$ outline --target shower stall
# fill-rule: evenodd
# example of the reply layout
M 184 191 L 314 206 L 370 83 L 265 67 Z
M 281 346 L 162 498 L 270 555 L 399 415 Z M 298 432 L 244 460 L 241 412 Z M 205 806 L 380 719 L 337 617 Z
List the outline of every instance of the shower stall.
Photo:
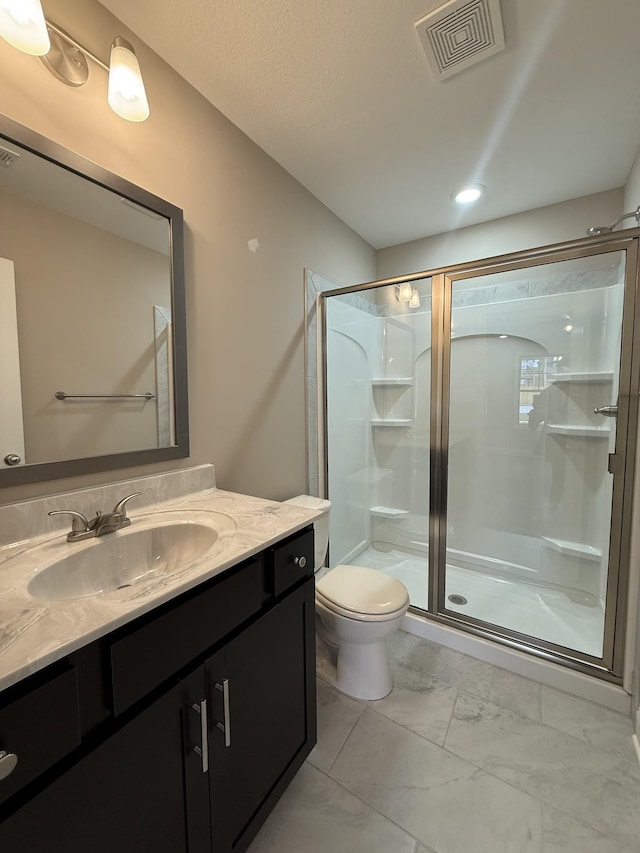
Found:
M 640 347 L 633 349 L 639 232 L 635 230 L 380 282 L 326 291 L 320 299 L 323 332 L 324 468 L 327 495 L 332 501 L 329 565 L 349 563 L 378 568 L 404 581 L 414 610 L 430 618 L 615 682 L 621 682 L 629 561 L 631 495 L 635 456 Z

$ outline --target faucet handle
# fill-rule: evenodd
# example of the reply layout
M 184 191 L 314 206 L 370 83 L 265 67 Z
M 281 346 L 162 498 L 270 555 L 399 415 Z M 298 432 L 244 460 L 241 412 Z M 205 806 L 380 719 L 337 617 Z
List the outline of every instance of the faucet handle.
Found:
M 129 500 L 133 498 L 141 495 L 143 493 L 137 492 L 129 495 L 120 500 L 116 505 L 113 510 L 113 515 L 117 514 L 122 516 L 122 526 L 125 526 L 131 522 L 127 517 L 126 512 L 126 505 Z
M 79 512 L 70 510 L 59 510 L 47 512 L 49 516 L 62 515 L 72 515 L 72 528 L 67 537 L 68 541 L 73 541 L 79 539 L 86 538 L 87 534 L 91 534 L 90 525 L 88 520 L 85 515 Z

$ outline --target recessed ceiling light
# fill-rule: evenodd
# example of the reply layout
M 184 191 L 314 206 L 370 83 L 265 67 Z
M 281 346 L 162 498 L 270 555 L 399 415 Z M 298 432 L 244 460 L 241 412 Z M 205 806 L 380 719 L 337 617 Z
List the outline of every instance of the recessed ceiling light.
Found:
M 472 184 L 463 186 L 454 191 L 451 196 L 454 201 L 459 204 L 468 204 L 474 202 L 484 193 L 485 187 L 479 184 Z

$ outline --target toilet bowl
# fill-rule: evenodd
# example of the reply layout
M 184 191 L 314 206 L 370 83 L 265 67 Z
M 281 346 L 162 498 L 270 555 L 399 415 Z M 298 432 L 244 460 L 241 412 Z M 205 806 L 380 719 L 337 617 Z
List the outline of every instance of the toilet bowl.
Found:
M 339 565 L 327 573 L 316 585 L 316 631 L 333 653 L 323 660 L 318 674 L 334 684 L 338 690 L 355 698 L 371 700 L 383 698 L 392 690 L 393 682 L 388 659 L 386 641 L 398 629 L 409 605 L 409 595 L 401 582 L 378 570 L 352 565 Z
M 314 523 L 316 542 L 316 628 L 318 640 L 318 675 L 344 693 L 355 698 L 371 700 L 383 698 L 392 690 L 393 682 L 387 654 L 386 641 L 399 627 L 409 605 L 409 597 L 406 589 L 400 581 L 378 570 L 354 565 L 340 565 L 327 571 L 320 577 L 318 573 L 324 563 L 328 541 L 328 521 L 330 502 L 304 495 L 284 502 L 319 510 L 324 514 Z

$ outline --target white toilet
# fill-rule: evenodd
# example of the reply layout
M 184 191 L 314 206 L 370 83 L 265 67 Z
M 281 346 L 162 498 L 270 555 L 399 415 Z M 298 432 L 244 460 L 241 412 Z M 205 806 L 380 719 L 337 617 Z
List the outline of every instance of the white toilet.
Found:
M 320 511 L 324 514 L 315 521 L 316 625 L 319 640 L 318 675 L 344 693 L 355 698 L 370 700 L 383 698 L 391 691 L 393 684 L 386 648 L 386 639 L 398 629 L 409 604 L 409 597 L 405 586 L 398 580 L 378 570 L 354 565 L 340 565 L 323 573 L 318 573 L 324 564 L 328 542 L 330 501 L 302 495 L 284 502 Z

